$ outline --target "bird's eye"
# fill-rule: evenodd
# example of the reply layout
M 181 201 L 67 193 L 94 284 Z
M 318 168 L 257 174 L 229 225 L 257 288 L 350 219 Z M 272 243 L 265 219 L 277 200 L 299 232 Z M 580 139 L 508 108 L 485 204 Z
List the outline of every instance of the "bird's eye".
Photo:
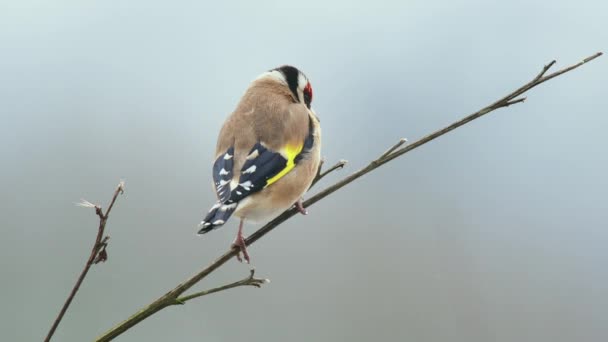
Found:
M 304 99 L 305 103 L 308 108 L 310 108 L 313 97 L 313 93 L 312 88 L 310 82 L 308 82 L 303 91 Z

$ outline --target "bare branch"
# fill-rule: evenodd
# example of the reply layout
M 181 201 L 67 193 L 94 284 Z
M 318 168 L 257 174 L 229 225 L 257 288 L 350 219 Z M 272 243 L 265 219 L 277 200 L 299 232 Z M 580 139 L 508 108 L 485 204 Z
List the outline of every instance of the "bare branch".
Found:
M 372 161 L 366 166 L 316 194 L 303 203 L 305 207 L 312 205 L 357 179 L 396 158 L 439 137 L 482 116 L 498 109 L 523 101 L 519 96 L 536 86 L 551 79 L 576 68 L 600 56 L 601 52 L 585 59 L 581 62 L 545 76 L 546 71 L 555 63 L 550 63 L 544 67 L 540 74 L 532 80 L 516 90 L 493 103 L 475 112 L 402 148 L 398 146 L 387 154 L 383 154 L 377 159 Z M 98 342 L 111 340 L 150 316 L 168 306 L 175 305 L 177 298 L 201 280 L 220 267 L 237 254 L 237 250 L 233 248 L 229 250 L 199 272 L 130 317 L 105 333 L 97 338 Z M 246 245 L 250 245 L 299 212 L 293 206 L 249 236 L 246 240 Z
M 523 97 L 514 100 L 508 101 L 505 103 L 504 107 L 507 107 L 511 105 L 524 102 L 527 98 L 528 97 Z
M 99 243 L 99 251 L 93 262 L 94 264 L 98 264 L 98 263 L 107 261 L 108 256 L 106 250 L 110 237 L 106 235 L 103 240 Z
M 105 227 L 111 210 L 119 194 L 124 193 L 124 183 L 122 180 L 117 187 L 114 193 L 108 208 L 104 214 L 100 206 L 84 200 L 76 204 L 79 206 L 89 208 L 94 208 L 97 216 L 99 216 L 99 223 L 97 235 L 89 256 L 82 271 L 69 295 L 52 325 L 47 335 L 44 340 L 46 342 L 50 341 L 80 287 L 86 276 L 91 266 L 100 262 L 103 262 L 107 260 L 107 254 L 106 249 L 108 242 L 110 236 L 104 236 Z
M 409 140 L 405 138 L 401 138 L 395 145 L 391 147 L 382 154 L 379 159 L 385 158 L 387 156 L 397 149 Z
M 111 210 L 114 205 L 117 198 L 119 194 L 123 194 L 124 192 L 125 182 L 122 180 L 121 179 L 117 188 L 105 214 L 104 215 L 105 218 L 107 219 Z
M 536 81 L 540 79 L 556 62 L 556 60 L 552 60 L 550 63 L 544 66 L 540 73 L 536 76 L 534 80 Z
M 249 276 L 241 280 L 225 285 L 214 288 L 208 290 L 202 291 L 189 295 L 180 297 L 176 299 L 174 305 L 184 305 L 187 301 L 207 295 L 237 287 L 244 286 L 251 286 L 259 288 L 264 284 L 271 282 L 269 279 L 264 279 L 254 278 L 255 270 L 251 268 Z
M 315 184 L 330 173 L 336 170 L 342 169 L 348 162 L 348 161 L 342 159 L 328 169 L 324 171 L 321 170 L 322 165 L 324 164 L 324 160 L 322 160 L 319 166 L 317 174 L 310 187 L 312 188 Z
M 320 161 L 318 166 L 316 178 L 318 178 L 322 172 L 322 169 L 325 162 L 325 157 L 322 157 Z M 313 183 L 314 185 L 314 182 Z
M 587 63 L 603 55 L 602 51 L 597 53 L 584 59 L 580 62 L 546 76 L 545 76 L 540 79 L 536 81 L 538 82 L 534 85 L 537 85 L 553 78 L 559 76 L 563 74 L 579 67 L 586 63 Z

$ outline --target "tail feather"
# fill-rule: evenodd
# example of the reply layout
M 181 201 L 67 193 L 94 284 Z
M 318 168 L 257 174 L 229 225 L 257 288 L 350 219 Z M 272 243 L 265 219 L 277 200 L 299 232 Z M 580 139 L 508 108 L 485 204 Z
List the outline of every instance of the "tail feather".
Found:
M 210 231 L 218 228 L 222 226 L 230 217 L 237 207 L 237 203 L 225 204 L 218 202 L 211 208 L 209 212 L 204 219 L 199 225 L 200 231 L 199 229 L 198 234 L 204 234 Z

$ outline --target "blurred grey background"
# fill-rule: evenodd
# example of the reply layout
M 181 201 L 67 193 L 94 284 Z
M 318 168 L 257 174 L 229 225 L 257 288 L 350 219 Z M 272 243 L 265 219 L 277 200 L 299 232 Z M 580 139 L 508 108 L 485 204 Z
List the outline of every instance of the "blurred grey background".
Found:
M 403 136 L 412 141 L 490 103 L 534 77 L 543 65 L 555 58 L 559 69 L 605 48 L 608 41 L 608 4 L 604 1 L 407 1 L 356 3 L 349 1 L 289 1 L 228 3 L 192 1 L 3 1 L 0 5 L 0 69 L 1 243 L 0 329 L 3 341 L 41 341 L 81 270 L 96 232 L 97 220 L 92 210 L 74 206 L 80 197 L 105 206 L 120 178 L 125 180 L 127 189 L 112 213 L 107 232 L 111 237 L 108 262 L 93 268 L 56 335 L 55 341 L 88 341 L 169 290 L 226 250 L 236 233 L 236 221 L 201 239 L 195 235 L 196 225 L 215 199 L 210 187 L 210 170 L 217 131 L 252 79 L 268 69 L 287 63 L 298 66 L 310 77 L 315 93 L 313 105 L 321 118 L 324 135 L 323 153 L 329 164 L 344 157 L 350 161 L 348 168 L 327 178 L 315 191 L 364 165 Z M 273 280 L 263 289 L 241 288 L 164 310 L 121 336 L 119 341 L 605 341 L 608 334 L 608 204 L 608 155 L 606 151 L 608 59 L 604 57 L 531 91 L 527 102 L 493 113 L 396 160 L 310 208 L 310 216 L 297 216 L 249 249 L 259 276 Z M 245 277 L 249 267 L 233 261 L 196 287 L 207 288 Z M 248 234 L 259 226 L 248 225 Z

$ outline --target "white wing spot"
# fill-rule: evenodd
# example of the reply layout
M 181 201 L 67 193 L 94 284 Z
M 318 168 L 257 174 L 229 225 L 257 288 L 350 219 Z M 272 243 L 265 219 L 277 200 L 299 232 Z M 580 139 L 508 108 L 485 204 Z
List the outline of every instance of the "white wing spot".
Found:
M 227 184 L 228 184 L 228 181 L 226 180 L 222 180 L 224 179 L 220 180 L 219 185 L 221 187 L 222 187 Z
M 255 165 L 253 165 L 241 173 L 245 174 L 250 173 L 251 173 L 251 174 L 255 172 L 257 168 L 257 166 Z
M 256 149 L 250 153 L 246 158 L 246 160 L 250 160 L 254 159 L 259 156 L 259 151 Z
M 240 184 L 240 186 L 244 188 L 245 191 L 250 191 L 251 187 L 253 187 L 253 185 L 251 181 L 247 181 L 245 182 Z
M 221 225 L 225 223 L 225 221 L 223 220 L 217 220 L 213 222 L 213 225 Z
M 234 204 L 224 205 L 222 206 L 220 210 L 224 211 L 235 208 L 237 205 L 237 203 L 232 203 Z
M 238 191 L 236 191 L 237 195 L 242 195 L 242 192 Z
M 228 171 L 223 168 L 222 168 L 219 173 L 220 177 L 222 175 L 228 175 L 229 173 Z
M 224 160 L 228 160 L 232 158 L 232 157 L 233 156 L 228 153 L 226 153 L 223 158 Z

